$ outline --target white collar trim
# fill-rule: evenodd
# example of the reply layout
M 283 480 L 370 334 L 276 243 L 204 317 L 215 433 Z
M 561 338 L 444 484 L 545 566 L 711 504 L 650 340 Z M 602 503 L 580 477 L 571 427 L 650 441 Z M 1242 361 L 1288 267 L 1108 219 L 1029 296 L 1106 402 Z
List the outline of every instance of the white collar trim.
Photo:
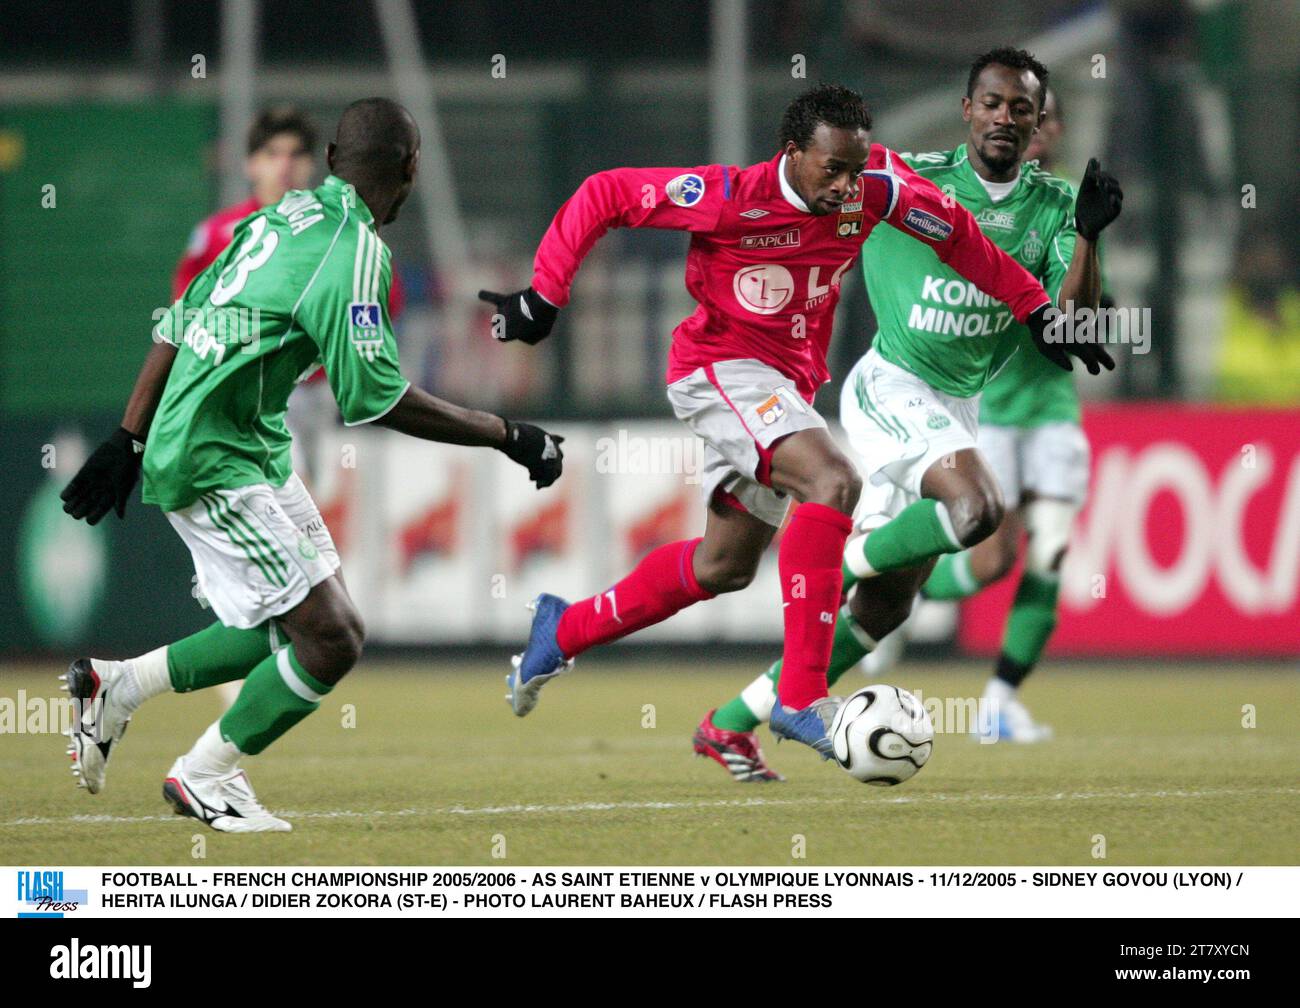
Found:
M 801 212 L 810 213 L 808 206 L 788 182 L 784 171 L 787 160 L 787 155 L 783 154 L 777 168 L 779 182 L 782 195 L 791 205 Z
M 1018 168 L 1016 176 L 1007 182 L 993 182 L 985 179 L 976 172 L 976 176 L 984 187 L 991 201 L 995 203 L 999 202 L 1010 194 L 1018 184 L 1022 175 Z

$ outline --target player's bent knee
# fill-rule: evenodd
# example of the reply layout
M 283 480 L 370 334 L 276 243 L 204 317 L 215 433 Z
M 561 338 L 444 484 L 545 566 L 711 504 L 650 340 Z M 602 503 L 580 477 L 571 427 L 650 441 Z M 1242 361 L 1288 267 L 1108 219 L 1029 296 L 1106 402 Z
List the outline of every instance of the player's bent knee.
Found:
M 848 460 L 840 458 L 820 470 L 803 496 L 804 501 L 820 503 L 848 515 L 852 515 L 862 490 L 862 479 L 855 467 Z
M 1004 519 L 1005 511 L 1000 495 L 982 490 L 975 490 L 946 505 L 956 537 L 963 547 L 968 548 L 986 540 L 996 532 Z
M 315 671 L 328 678 L 335 679 L 345 674 L 355 666 L 361 655 L 364 642 L 364 625 L 355 609 L 350 608 L 345 611 L 333 614 L 318 627 L 312 635 L 309 650 L 312 665 L 316 665 Z
M 318 641 L 318 653 L 324 672 L 334 676 L 341 676 L 352 669 L 360 658 L 363 643 L 361 638 L 350 632 L 345 631 L 324 638 Z

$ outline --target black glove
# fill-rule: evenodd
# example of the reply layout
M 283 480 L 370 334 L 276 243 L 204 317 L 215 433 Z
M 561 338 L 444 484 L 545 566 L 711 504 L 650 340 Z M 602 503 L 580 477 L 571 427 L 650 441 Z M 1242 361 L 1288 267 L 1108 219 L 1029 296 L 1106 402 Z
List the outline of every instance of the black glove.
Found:
M 139 477 L 144 444 L 138 437 L 123 428 L 119 428 L 91 455 L 61 494 L 65 512 L 77 519 L 85 518 L 90 525 L 95 525 L 111 510 L 115 510 L 119 518 L 124 518 L 126 503 Z
M 1079 188 L 1075 208 L 1075 228 L 1078 235 L 1095 243 L 1101 231 L 1118 217 L 1122 208 L 1123 194 L 1116 177 L 1101 171 L 1098 159 L 1092 158 L 1088 163 L 1084 178 Z
M 538 489 L 549 487 L 561 476 L 563 453 L 560 445 L 565 439 L 561 436 L 551 434 L 535 425 L 504 420 L 506 427 L 506 441 L 500 448 L 511 460 L 525 467 Z
M 1050 303 L 1045 303 L 1031 313 L 1025 323 L 1039 352 L 1065 371 L 1072 371 L 1071 355 L 1082 361 L 1093 376 L 1099 374 L 1102 366 L 1109 370 L 1114 370 L 1114 361 L 1100 342 L 1065 342 L 1061 333 L 1065 314 Z M 1095 326 L 1091 331 L 1095 338 L 1096 331 Z
M 506 295 L 480 289 L 479 299 L 495 305 L 505 324 L 499 333 L 495 333 L 497 339 L 504 341 L 520 340 L 530 345 L 536 345 L 549 334 L 558 314 L 557 309 L 529 287 Z

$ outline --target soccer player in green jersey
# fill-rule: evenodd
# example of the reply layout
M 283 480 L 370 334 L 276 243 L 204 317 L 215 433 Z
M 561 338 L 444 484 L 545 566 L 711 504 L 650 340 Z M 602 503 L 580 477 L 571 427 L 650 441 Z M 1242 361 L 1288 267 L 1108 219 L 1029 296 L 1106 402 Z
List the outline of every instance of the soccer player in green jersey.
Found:
M 863 249 L 863 269 L 879 328 L 871 350 L 852 368 L 843 385 L 840 418 L 866 480 L 857 514 L 858 535 L 845 550 L 844 587 L 850 593 L 837 621 L 828 681 L 832 683 L 908 617 L 917 590 L 929 578 L 938 558 L 976 548 L 1003 524 L 1004 506 L 997 476 L 976 446 L 981 392 L 1012 360 L 1037 384 L 1055 368 L 1002 305 L 971 287 L 917 242 L 902 236 L 873 233 Z M 985 233 L 1039 278 L 1062 310 L 1098 305 L 1100 282 L 1096 237 L 1118 214 L 1122 198 L 1117 182 L 1091 162 L 1077 201 L 1068 183 L 1020 161 L 1042 119 L 1048 71 L 1025 51 L 1003 48 L 981 55 L 972 66 L 961 110 L 969 128 L 968 141 L 952 151 L 903 156 L 908 163 L 975 214 Z M 753 729 L 769 715 L 780 669 L 779 661 L 730 702 L 705 716 L 693 738 L 695 752 L 717 759 L 738 781 L 780 780 L 766 764 Z M 1096 362 L 1111 367 L 1110 357 L 1098 345 Z
M 74 773 L 92 794 L 103 789 L 107 762 L 135 711 L 152 696 L 244 680 L 237 701 L 169 770 L 162 791 L 174 810 L 225 832 L 287 831 L 292 827 L 259 804 L 237 760 L 261 752 L 315 709 L 361 656 L 363 623 L 343 581 L 337 550 L 311 497 L 291 466 L 285 406 L 294 384 L 323 364 L 346 425 L 376 423 L 430 441 L 497 448 L 525 468 L 538 487 L 548 486 L 562 474 L 561 439 L 535 427 L 439 400 L 402 378 L 387 309 L 392 264 L 378 230 L 394 220 L 411 189 L 419 161 L 419 130 L 404 107 L 377 97 L 355 102 L 344 111 L 327 155 L 331 175 L 314 191 L 294 191 L 239 223 L 229 247 L 196 277 L 162 320 L 117 432 L 98 448 L 64 491 L 65 511 L 94 525 L 112 508 L 120 516 L 142 468 L 144 501 L 160 506 L 192 553 L 200 587 L 219 620 L 202 632 L 124 662 L 79 657 L 64 678 L 81 711 L 70 745 Z
M 1080 405 L 1072 377 L 1056 368 L 1039 366 L 1040 355 L 1015 354 L 984 389 L 981 398 L 977 445 L 996 477 L 1008 508 L 1002 523 L 994 534 L 968 551 L 941 556 L 921 592 L 923 598 L 959 601 L 1000 579 L 1012 569 L 1021 551 L 1021 538 L 1027 538 L 1024 569 L 1008 617 L 995 670 L 983 692 L 988 711 L 998 713 L 977 726 L 984 739 L 1031 743 L 1051 738 L 1050 727 L 1036 722 L 1018 696 L 1019 687 L 1036 665 L 1056 625 L 1060 572 L 1073 522 L 1086 497 L 1090 450 L 1080 422 Z M 1057 98 L 1050 87 L 1045 98 L 1043 120 L 1023 158 L 1050 172 L 1064 125 Z M 864 671 L 873 682 L 885 676 L 900 658 L 909 627 L 907 621 L 884 639 L 863 661 Z

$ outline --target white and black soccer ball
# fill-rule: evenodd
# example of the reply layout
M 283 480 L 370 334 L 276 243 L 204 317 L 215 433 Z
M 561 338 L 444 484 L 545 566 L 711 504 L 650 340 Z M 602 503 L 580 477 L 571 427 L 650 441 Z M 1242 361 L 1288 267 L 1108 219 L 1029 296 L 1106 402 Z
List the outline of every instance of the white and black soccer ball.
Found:
M 844 770 L 863 783 L 885 786 L 897 785 L 911 778 L 930 759 L 934 734 L 931 719 L 919 701 L 909 692 L 887 684 L 873 684 L 858 690 L 844 701 L 833 720 L 830 731 L 834 757 Z

